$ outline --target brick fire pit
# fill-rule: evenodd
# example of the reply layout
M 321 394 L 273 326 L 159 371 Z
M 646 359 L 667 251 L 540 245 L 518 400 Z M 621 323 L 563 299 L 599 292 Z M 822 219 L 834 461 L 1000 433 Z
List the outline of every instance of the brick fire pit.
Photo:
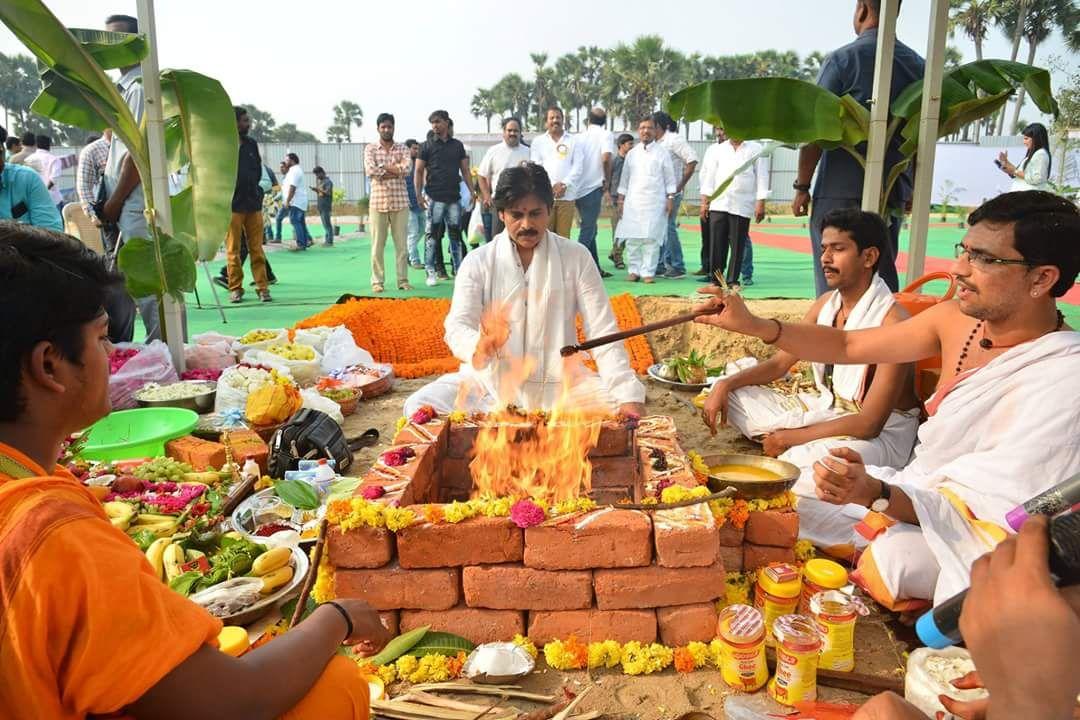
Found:
M 573 635 L 583 641 L 660 642 L 671 647 L 714 638 L 716 629 L 716 600 L 725 596 L 725 573 L 793 560 L 799 517 L 793 510 L 752 511 L 743 529 L 729 523 L 719 526 L 705 503 L 687 507 L 652 512 L 604 507 L 521 530 L 509 517 L 474 517 L 457 523 L 420 521 L 395 533 L 383 528 L 329 529 L 327 550 L 338 597 L 362 598 L 381 612 L 392 633 L 424 626 L 461 635 L 476 643 L 510 639 L 516 634 L 527 635 L 538 645 Z M 483 421 L 454 422 L 437 417 L 424 424 L 407 423 L 396 435 L 392 449 L 407 446 L 416 454 L 403 465 L 391 467 L 379 461 L 365 474 L 358 496 L 365 486 L 380 485 L 403 506 L 415 506 L 417 518 L 424 518 L 422 505 L 468 499 L 475 488 L 468 464 Z M 698 484 L 670 417 L 643 417 L 636 431 L 615 420 L 604 422 L 589 457 L 592 468 L 592 496 L 601 506 L 651 497 L 662 480 L 692 488 Z

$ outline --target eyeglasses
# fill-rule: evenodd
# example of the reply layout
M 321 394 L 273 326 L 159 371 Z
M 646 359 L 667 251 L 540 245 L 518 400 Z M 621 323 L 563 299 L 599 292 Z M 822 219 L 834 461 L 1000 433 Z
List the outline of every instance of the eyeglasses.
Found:
M 1024 260 L 999 258 L 991 254 L 965 247 L 962 243 L 957 243 L 954 247 L 954 256 L 957 260 L 964 256 L 971 264 L 983 267 L 988 267 L 994 265 L 1015 265 L 1032 267 L 1038 264 Z

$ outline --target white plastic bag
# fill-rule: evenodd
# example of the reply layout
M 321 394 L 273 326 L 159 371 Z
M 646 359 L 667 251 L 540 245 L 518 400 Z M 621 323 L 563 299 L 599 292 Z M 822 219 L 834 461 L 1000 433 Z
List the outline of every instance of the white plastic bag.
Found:
M 482 214 L 478 209 L 472 213 L 467 231 L 467 240 L 471 243 L 477 243 L 481 245 L 486 242 L 482 218 Z
M 109 391 L 112 408 L 116 410 L 132 408 L 137 405 L 133 395 L 146 384 L 151 382 L 163 385 L 178 382 L 179 378 L 173 365 L 170 353 L 166 344 L 160 341 L 154 341 L 145 346 L 134 344 L 120 343 L 115 346 L 119 349 L 139 349 L 139 353 L 132 357 L 114 374 L 109 377 Z
M 287 371 L 294 381 L 301 387 L 309 386 L 314 384 L 322 371 L 322 356 L 316 350 L 314 360 L 290 360 L 279 355 L 262 350 L 252 350 L 245 354 L 244 361 L 248 363 L 263 365 L 276 369 Z
M 374 365 L 374 358 L 370 353 L 357 345 L 351 332 L 345 326 L 336 326 L 325 339 L 322 362 L 322 368 L 325 373 L 352 365 Z
M 288 332 L 284 329 L 270 329 L 259 328 L 250 331 L 236 341 L 233 349 L 241 360 L 245 359 L 248 352 L 255 350 L 264 350 L 272 345 L 284 343 L 288 343 Z M 274 333 L 273 337 L 256 342 L 246 343 L 242 342 L 243 339 L 250 336 L 255 333 Z
M 215 404 L 215 412 L 219 413 L 233 409 L 245 410 L 248 394 L 257 387 L 271 380 L 269 372 L 265 370 L 243 366 L 233 366 L 224 370 L 218 380 Z
M 948 712 L 937 698 L 943 694 L 958 700 L 971 701 L 988 697 L 986 689 L 966 690 L 957 689 L 950 682 L 976 669 L 968 651 L 962 648 L 951 646 L 940 650 L 928 648 L 918 648 L 909 655 L 905 680 L 905 699 L 931 718 L 938 712 Z
M 338 404 L 332 400 L 321 395 L 314 389 L 308 388 L 300 391 L 303 408 L 308 408 L 320 411 L 328 415 L 332 418 L 340 425 L 344 423 L 344 417 Z
M 331 335 L 335 328 L 334 326 L 321 326 L 317 327 L 295 330 L 293 343 L 309 346 L 313 348 L 320 353 L 325 354 L 324 347 L 327 338 Z
M 236 338 L 211 332 L 192 337 L 193 343 L 185 346 L 185 364 L 188 369 L 198 369 L 221 370 L 236 364 L 237 360 L 234 348 Z

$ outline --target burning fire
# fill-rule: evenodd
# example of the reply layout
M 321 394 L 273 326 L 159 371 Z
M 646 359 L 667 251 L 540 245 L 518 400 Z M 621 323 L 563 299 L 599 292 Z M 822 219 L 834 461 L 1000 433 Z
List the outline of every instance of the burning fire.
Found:
M 527 412 L 510 404 L 535 365 L 530 359 L 511 362 L 511 370 L 500 377 L 499 397 L 503 409 L 487 414 L 483 419 L 474 447 L 470 468 L 475 494 L 517 498 L 530 497 L 555 502 L 574 499 L 591 489 L 592 467 L 588 455 L 597 444 L 603 420 L 611 416 L 609 410 L 574 382 L 585 369 L 578 357 L 564 358 L 560 397 L 549 412 Z

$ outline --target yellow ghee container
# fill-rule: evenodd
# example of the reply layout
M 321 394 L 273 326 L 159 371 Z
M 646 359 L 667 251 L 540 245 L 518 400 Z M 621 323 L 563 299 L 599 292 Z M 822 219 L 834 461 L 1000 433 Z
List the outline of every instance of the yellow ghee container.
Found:
M 746 692 L 755 692 L 765 685 L 769 678 L 765 649 L 765 628 L 764 619 L 760 611 L 748 605 L 736 604 L 725 607 L 719 615 L 717 628 L 721 644 L 721 671 L 724 682 L 734 689 Z
M 817 696 L 816 675 L 822 641 L 814 621 L 806 616 L 791 614 L 776 618 L 773 630 L 776 641 L 776 670 L 773 679 L 768 682 L 768 694 L 779 703 L 789 706 L 805 701 L 815 701 Z
M 801 600 L 798 609 L 799 614 L 810 615 L 809 601 L 812 596 L 826 590 L 837 590 L 845 586 L 848 582 L 848 572 L 844 567 L 834 561 L 822 558 L 816 558 L 806 562 L 803 569 L 803 584 Z
M 820 667 L 830 670 L 843 671 L 852 671 L 855 665 L 854 652 L 854 630 L 861 605 L 845 594 L 834 590 L 816 593 L 810 600 L 810 609 L 822 638 L 822 645 L 819 662 Z
M 786 563 L 772 563 L 764 568 L 759 574 L 755 590 L 754 605 L 764 616 L 767 644 L 773 645 L 773 624 L 778 617 L 796 612 L 801 592 L 800 572 L 797 566 Z

